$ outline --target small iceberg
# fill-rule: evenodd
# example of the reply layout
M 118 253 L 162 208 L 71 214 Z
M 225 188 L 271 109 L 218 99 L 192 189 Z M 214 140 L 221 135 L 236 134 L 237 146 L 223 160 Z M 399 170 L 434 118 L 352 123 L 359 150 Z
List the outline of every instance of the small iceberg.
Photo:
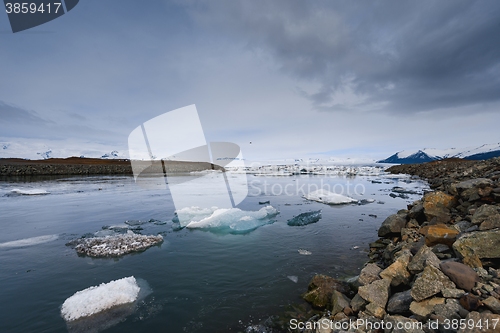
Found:
M 317 222 L 322 218 L 321 214 L 321 210 L 316 211 L 306 212 L 305 212 L 298 215 L 287 221 L 288 226 L 302 226 L 313 223 Z
M 75 249 L 79 254 L 94 257 L 121 256 L 133 252 L 138 252 L 143 251 L 152 246 L 159 244 L 163 242 L 163 237 L 160 235 L 144 235 L 136 234 L 129 230 L 126 234 L 120 234 L 112 236 L 84 238 L 81 238 L 68 243 L 67 245 L 76 245 Z
M 49 242 L 53 241 L 57 239 L 58 239 L 58 234 L 53 234 L 55 235 L 46 235 L 34 237 L 23 239 L 12 241 L 1 243 L 0 244 L 0 248 L 15 248 L 20 247 L 31 246 Z
M 186 228 L 195 229 L 206 229 L 214 231 L 234 233 L 242 233 L 251 231 L 263 225 L 270 224 L 274 222 L 272 218 L 279 214 L 278 210 L 269 205 L 257 211 L 244 211 L 238 208 L 224 209 L 215 209 L 211 215 L 200 219 L 189 222 L 186 226 Z
M 103 283 L 98 286 L 94 286 L 77 292 L 73 295 L 65 300 L 61 308 L 61 315 L 65 321 L 73 321 L 84 317 L 88 317 L 109 309 L 122 305 L 132 303 L 137 300 L 139 294 L 140 288 L 134 276 L 128 277 L 112 281 L 108 283 Z
M 298 253 L 301 255 L 312 255 L 312 252 L 304 249 L 298 249 Z
M 298 276 L 288 276 L 286 277 L 292 281 L 292 282 L 297 283 L 298 283 Z
M 47 191 L 42 189 L 19 189 L 15 188 L 17 189 L 13 189 L 10 191 L 10 195 L 46 195 L 51 193 Z
M 333 205 L 337 205 L 353 203 L 357 203 L 359 201 L 352 198 L 339 194 L 328 191 L 329 190 L 320 189 L 312 192 L 304 196 L 305 199 L 322 203 Z

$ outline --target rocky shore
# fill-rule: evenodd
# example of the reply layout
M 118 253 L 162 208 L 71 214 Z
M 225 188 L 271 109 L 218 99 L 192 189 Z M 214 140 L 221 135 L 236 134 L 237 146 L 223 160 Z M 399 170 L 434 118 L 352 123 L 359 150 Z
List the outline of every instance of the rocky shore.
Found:
M 10 158 L 8 159 L 0 159 L 0 176 L 26 176 L 49 175 L 104 175 L 123 174 L 132 175 L 132 169 L 130 160 L 122 159 L 101 159 L 87 158 L 72 157 L 64 159 L 56 158 L 41 160 L 30 160 Z M 168 172 L 184 172 L 201 171 L 209 169 L 222 169 L 209 163 L 199 162 L 166 161 L 165 165 L 167 168 Z M 160 161 L 155 161 L 150 167 L 149 163 L 136 161 L 137 164 L 144 163 L 148 167 L 144 172 L 152 174 L 163 174 L 163 167 Z
M 427 180 L 434 191 L 425 194 L 423 198 L 387 218 L 382 224 L 378 232 L 379 239 L 370 244 L 369 261 L 361 271 L 360 275 L 346 282 L 323 275 L 318 275 L 313 278 L 302 297 L 320 312 L 311 318 L 288 323 L 288 332 L 326 333 L 337 332 L 379 332 L 390 333 L 413 332 L 417 333 L 452 332 L 500 332 L 500 158 L 483 161 L 445 160 L 423 164 L 394 166 L 388 169 L 389 172 L 416 175 Z

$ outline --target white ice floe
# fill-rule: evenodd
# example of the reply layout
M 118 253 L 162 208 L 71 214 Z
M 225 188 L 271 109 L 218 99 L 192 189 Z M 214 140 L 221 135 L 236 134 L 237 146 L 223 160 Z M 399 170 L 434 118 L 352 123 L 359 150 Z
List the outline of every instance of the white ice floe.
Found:
M 287 278 L 294 282 L 294 283 L 298 283 L 298 276 L 287 276 Z
M 320 189 L 312 192 L 304 196 L 305 199 L 315 201 L 322 203 L 333 205 L 353 203 L 357 203 L 359 201 L 354 199 L 340 194 L 334 193 L 324 189 Z
M 15 188 L 17 189 L 13 189 L 9 192 L 12 194 L 23 195 L 44 195 L 49 194 L 51 193 L 47 191 L 42 189 L 21 189 Z
M 139 294 L 140 289 L 134 276 L 128 277 L 102 284 L 98 286 L 94 286 L 77 292 L 72 296 L 65 300 L 61 309 L 61 316 L 67 321 L 72 321 L 83 317 L 87 317 L 112 308 L 116 306 L 131 303 L 135 301 Z
M 1 243 L 0 244 L 0 248 L 15 248 L 20 247 L 31 246 L 49 242 L 58 239 L 58 235 L 56 234 L 54 235 L 46 235 L 34 237 L 23 239 L 12 241 Z
M 279 212 L 273 207 L 271 205 L 264 207 L 257 211 L 244 211 L 238 208 L 224 209 L 215 209 L 211 215 L 200 219 L 189 222 L 185 227 L 195 229 L 193 228 L 213 229 L 222 231 L 237 232 L 242 232 L 249 231 L 266 224 L 272 223 L 272 218 L 276 216 Z
M 199 171 L 191 171 L 190 174 L 197 175 L 202 175 L 217 174 L 222 173 L 222 170 L 203 170 Z
M 312 252 L 304 249 L 298 249 L 298 253 L 302 255 L 312 255 Z

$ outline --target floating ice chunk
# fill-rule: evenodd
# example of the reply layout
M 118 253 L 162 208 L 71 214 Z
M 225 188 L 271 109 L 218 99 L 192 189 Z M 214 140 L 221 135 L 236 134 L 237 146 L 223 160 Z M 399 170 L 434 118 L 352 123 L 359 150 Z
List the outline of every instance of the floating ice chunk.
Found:
M 244 211 L 238 208 L 224 209 L 217 209 L 209 216 L 197 221 L 192 221 L 187 224 L 186 228 L 198 228 L 209 229 L 234 233 L 250 231 L 255 229 L 263 225 L 272 223 L 273 222 L 272 218 L 276 216 L 279 212 L 272 206 L 266 206 L 257 211 Z
M 329 190 L 320 189 L 312 192 L 304 196 L 305 199 L 327 204 L 334 205 L 340 204 L 357 203 L 358 201 L 352 198 L 339 194 L 328 191 Z
M 200 175 L 215 174 L 222 173 L 222 170 L 203 170 L 199 171 L 191 171 L 190 174 L 196 175 Z
M 119 256 L 134 252 L 143 251 L 150 247 L 163 242 L 163 237 L 160 235 L 144 235 L 136 234 L 130 231 L 125 234 L 120 234 L 112 236 L 87 238 L 81 238 L 68 243 L 68 245 L 75 245 L 76 243 L 75 249 L 78 253 L 94 257 Z
M 19 189 L 15 188 L 17 189 L 12 189 L 10 192 L 11 195 L 46 195 L 51 193 L 47 191 L 40 189 Z
M 83 317 L 87 317 L 112 308 L 121 305 L 134 302 L 138 297 L 140 289 L 135 278 L 132 276 L 91 287 L 77 292 L 72 296 L 66 299 L 61 308 L 61 316 L 67 321 L 72 321 Z
M 312 252 L 304 249 L 298 249 L 298 253 L 302 255 L 312 255 Z
M 358 205 L 364 205 L 369 204 L 375 202 L 375 200 L 373 199 L 363 199 L 358 201 Z
M 287 221 L 287 224 L 291 226 L 302 226 L 313 223 L 317 222 L 322 218 L 321 214 L 321 210 L 316 211 L 306 212 L 305 212 L 298 215 Z
M 54 235 L 46 235 L 34 237 L 23 239 L 12 241 L 1 243 L 0 244 L 0 248 L 12 248 L 36 245 L 52 241 L 58 239 L 58 235 L 56 234 Z
M 298 276 L 287 276 L 287 278 L 294 282 L 294 283 L 298 283 Z
M 210 216 L 218 209 L 217 207 L 207 208 L 202 208 L 195 206 L 190 207 L 186 207 L 176 211 L 175 214 L 176 214 L 172 220 L 174 222 L 179 224 L 180 228 L 185 227 L 189 223 L 193 221 L 198 221 L 202 219 Z M 178 217 L 179 215 L 183 217 L 181 222 Z

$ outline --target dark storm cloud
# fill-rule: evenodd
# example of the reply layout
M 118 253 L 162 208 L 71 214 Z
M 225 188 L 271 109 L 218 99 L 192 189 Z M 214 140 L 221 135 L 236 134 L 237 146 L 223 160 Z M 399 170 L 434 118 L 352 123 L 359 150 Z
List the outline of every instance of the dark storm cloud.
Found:
M 486 1 L 417 1 L 338 2 L 324 1 L 252 1 L 197 3 L 191 6 L 191 12 L 196 21 L 206 27 L 211 28 L 247 44 L 254 49 L 269 52 L 283 71 L 301 80 L 319 84 L 320 88 L 315 91 L 302 92 L 313 104 L 315 108 L 325 110 L 360 109 L 408 113 L 496 102 L 500 100 L 500 2 Z M 357 101 L 351 105 L 338 102 L 338 95 L 347 93 Z

